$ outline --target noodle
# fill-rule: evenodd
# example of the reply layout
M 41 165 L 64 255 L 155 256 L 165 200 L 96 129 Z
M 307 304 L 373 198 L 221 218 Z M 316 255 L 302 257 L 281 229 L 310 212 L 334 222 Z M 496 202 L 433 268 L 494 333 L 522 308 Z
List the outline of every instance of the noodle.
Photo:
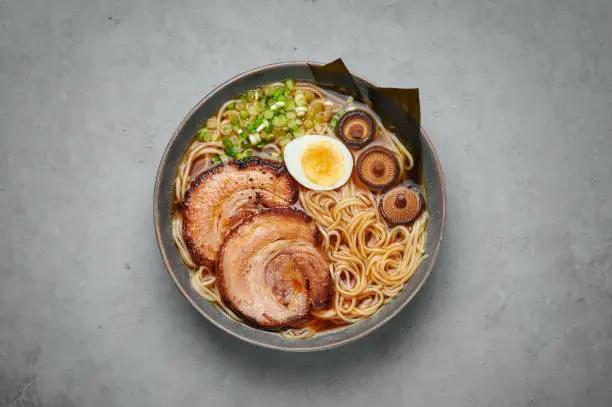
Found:
M 359 181 L 351 178 L 343 187 L 330 191 L 317 191 L 299 187 L 299 204 L 318 223 L 322 238 L 322 249 L 328 255 L 333 286 L 333 296 L 328 308 L 311 310 L 311 319 L 300 326 L 280 331 L 282 336 L 293 339 L 307 338 L 323 330 L 363 321 L 371 316 L 401 293 L 406 283 L 414 274 L 418 267 L 427 256 L 425 250 L 428 215 L 426 210 L 409 226 L 389 226 L 381 216 L 377 207 L 378 195 L 361 185 Z M 193 287 L 202 297 L 214 303 L 236 321 L 241 321 L 222 301 L 213 271 L 205 267 L 198 267 L 192 259 L 182 234 L 183 223 L 180 209 L 176 210 L 172 219 L 172 235 L 180 256 L 190 272 L 190 280 Z M 224 145 L 219 141 L 194 141 L 187 150 L 177 171 L 174 194 L 177 206 L 182 203 L 189 186 L 196 163 L 204 169 L 211 167 L 214 159 L 224 153 Z M 414 166 L 413 156 L 392 133 L 388 132 L 376 118 L 380 131 L 381 138 L 398 159 L 403 174 Z M 326 104 L 326 110 L 337 111 L 347 101 L 311 85 L 299 82 L 295 87 L 296 91 L 311 92 L 317 98 L 338 103 Z M 231 100 L 223 104 L 215 118 L 217 124 L 211 140 L 219 140 L 219 130 L 228 106 L 239 101 Z M 276 139 L 268 143 L 260 155 L 282 154 L 283 145 Z M 332 126 L 328 123 L 318 123 L 315 131 L 335 137 Z M 281 82 L 267 86 L 283 86 Z
M 355 181 L 351 180 L 338 191 L 317 191 L 300 189 L 299 203 L 321 226 L 324 232 L 323 247 L 330 258 L 335 291 L 331 308 L 310 312 L 314 317 L 332 322 L 335 326 L 358 322 L 371 316 L 383 306 L 397 296 L 425 258 L 426 228 L 428 216 L 426 211 L 409 227 L 397 226 L 390 228 L 379 216 L 374 194 L 355 185 Z M 343 196 L 354 196 L 343 200 L 334 197 L 330 192 Z M 331 236 L 337 237 L 332 245 Z M 311 329 L 311 335 L 317 332 Z

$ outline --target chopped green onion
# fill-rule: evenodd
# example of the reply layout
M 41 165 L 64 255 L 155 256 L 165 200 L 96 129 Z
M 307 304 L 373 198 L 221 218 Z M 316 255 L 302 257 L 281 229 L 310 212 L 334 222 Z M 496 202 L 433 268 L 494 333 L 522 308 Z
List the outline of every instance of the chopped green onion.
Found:
M 229 125 L 224 125 L 222 129 L 221 128 L 221 133 L 224 135 L 229 135 L 232 131 L 232 127 Z
M 286 100 L 285 96 L 283 95 L 281 95 L 277 97 L 277 101 L 280 102 L 285 102 Z
M 295 110 L 296 106 L 294 101 L 292 100 L 294 99 L 289 98 L 286 103 L 285 108 L 287 111 L 291 111 Z
M 259 126 L 257 127 L 256 132 L 258 133 L 265 129 L 267 126 L 268 128 L 269 122 L 267 120 L 263 120 Z
M 303 95 L 296 95 L 295 100 L 294 98 L 295 104 L 299 107 L 305 107 L 309 104 L 308 103 Z
M 237 110 L 229 110 L 228 112 L 227 110 L 227 115 L 230 121 L 232 122 L 236 120 L 239 120 L 240 116 Z
M 239 135 L 235 135 L 231 137 L 230 136 L 230 141 L 232 142 L 234 146 L 239 146 L 241 142 L 241 137 Z
M 285 113 L 286 117 L 290 119 L 295 119 L 297 116 L 296 112 L 290 111 L 289 111 Z
M 274 87 L 270 86 L 264 86 L 263 91 L 266 96 L 270 96 L 273 93 Z
M 200 129 L 197 134 L 197 137 L 199 141 L 205 141 L 203 140 L 209 141 L 208 132 L 208 128 L 204 127 Z
M 250 104 L 248 104 L 246 108 L 250 116 L 256 116 L 258 113 L 258 109 L 254 103 Z
M 285 83 L 288 89 L 293 90 L 295 87 L 295 80 L 293 79 L 288 79 Z
M 288 121 L 287 119 L 287 123 L 286 123 L 288 127 L 292 132 L 298 129 L 299 127 L 297 124 L 295 119 L 291 118 Z M 288 115 L 287 117 L 289 117 Z
M 242 110 L 240 112 L 240 117 L 243 118 L 247 118 L 249 115 L 248 111 Z
M 234 109 L 235 105 L 236 104 L 232 103 L 228 105 L 227 105 L 226 109 Z
M 340 110 L 334 115 L 330 122 L 330 125 L 335 128 L 339 120 L 345 112 L 343 111 L 345 110 Z
M 222 140 L 222 142 L 226 149 L 227 148 L 231 148 L 233 147 L 233 143 L 231 141 L 228 137 L 223 137 Z
M 274 115 L 274 112 L 271 110 L 268 110 L 264 111 L 263 117 L 266 119 L 272 119 Z
M 257 145 L 256 146 L 260 148 L 262 148 L 266 146 L 267 144 L 267 142 L 262 140 L 261 142 L 257 143 Z
M 250 134 L 248 137 L 251 143 L 252 144 L 254 145 L 260 142 L 261 141 L 261 137 L 259 134 L 255 133 L 254 134 Z
M 253 156 L 253 151 L 249 150 L 245 151 L 243 151 L 239 152 L 236 156 L 237 159 L 241 159 L 248 158 Z
M 270 110 L 275 110 L 281 107 L 283 107 L 285 106 L 285 102 L 281 101 L 279 101 L 275 103 L 270 107 L 272 109 Z
M 236 156 L 237 159 L 243 159 L 248 158 L 253 156 L 253 152 L 249 150 L 250 151 L 245 151 L 237 153 Z
M 236 157 L 237 153 L 233 148 L 228 148 L 230 149 L 226 149 L 225 152 L 226 155 L 233 158 Z
M 279 138 L 277 142 L 278 142 L 279 146 L 280 146 L 283 148 L 291 141 L 291 137 L 281 137 L 283 138 Z
M 259 134 L 260 132 L 264 130 L 267 126 L 265 123 L 261 123 L 255 130 L 255 133 Z
M 215 164 L 217 164 L 221 162 L 221 159 L 217 156 L 213 156 L 212 161 Z
M 286 121 L 286 117 L 284 115 L 280 115 L 275 117 L 272 119 L 272 125 L 275 127 L 281 127 L 285 125 L 287 120 Z

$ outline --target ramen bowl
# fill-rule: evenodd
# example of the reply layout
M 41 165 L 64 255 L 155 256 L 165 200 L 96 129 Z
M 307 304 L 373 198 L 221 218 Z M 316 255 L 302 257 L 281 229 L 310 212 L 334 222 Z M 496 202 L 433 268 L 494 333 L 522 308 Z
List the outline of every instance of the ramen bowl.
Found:
M 428 256 L 419 266 L 400 294 L 370 317 L 360 322 L 323 332 L 306 339 L 289 339 L 275 332 L 258 329 L 232 319 L 222 310 L 199 295 L 190 284 L 189 271 L 181 259 L 174 243 L 171 230 L 172 192 L 177 166 L 199 127 L 210 116 L 227 100 L 247 90 L 273 82 L 290 78 L 307 81 L 313 80 L 307 62 L 288 62 L 274 64 L 254 69 L 234 77 L 213 90 L 192 108 L 182 120 L 169 142 L 161 159 L 154 188 L 153 215 L 156 236 L 165 267 L 181 293 L 199 313 L 220 329 L 248 343 L 277 350 L 297 352 L 317 351 L 338 347 L 368 335 L 398 314 L 415 296 L 432 272 L 443 237 L 445 216 L 445 201 L 443 175 L 434 147 L 427 133 L 421 127 L 421 160 L 424 186 L 426 191 L 429 216 L 427 227 L 427 240 L 425 249 Z M 357 74 L 352 73 L 359 87 L 376 86 L 372 82 Z

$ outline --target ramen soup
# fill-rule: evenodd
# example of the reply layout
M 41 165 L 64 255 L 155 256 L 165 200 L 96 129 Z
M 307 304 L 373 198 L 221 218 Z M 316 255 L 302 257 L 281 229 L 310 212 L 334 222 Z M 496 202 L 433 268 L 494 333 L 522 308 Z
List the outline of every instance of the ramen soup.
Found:
M 216 113 L 201 125 L 177 168 L 173 195 L 172 234 L 180 256 L 189 270 L 193 288 L 205 298 L 219 306 L 229 317 L 261 329 L 274 330 L 289 338 L 307 338 L 326 330 L 342 327 L 367 319 L 397 296 L 425 258 L 426 230 L 428 215 L 425 198 L 416 182 L 407 178 L 414 164 L 412 154 L 381 122 L 370 108 L 338 93 L 324 90 L 310 83 L 287 80 L 250 90 L 224 103 Z

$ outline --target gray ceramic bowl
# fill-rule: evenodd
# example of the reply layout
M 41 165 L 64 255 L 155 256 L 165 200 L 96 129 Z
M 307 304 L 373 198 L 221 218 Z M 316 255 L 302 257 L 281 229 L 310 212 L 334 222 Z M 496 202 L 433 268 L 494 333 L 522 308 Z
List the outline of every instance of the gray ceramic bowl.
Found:
M 434 148 L 427 134 L 422 130 L 422 153 L 423 171 L 428 193 L 428 206 L 431 218 L 428 228 L 428 237 L 426 249 L 429 256 L 421 265 L 400 295 L 370 318 L 359 323 L 307 339 L 291 340 L 281 337 L 278 333 L 259 330 L 232 320 L 215 306 L 199 296 L 191 287 L 188 276 L 188 271 L 180 259 L 172 239 L 170 227 L 170 210 L 171 190 L 176 167 L 195 132 L 203 121 L 215 112 L 224 101 L 249 89 L 268 83 L 288 78 L 303 79 L 311 78 L 306 62 L 291 62 L 274 64 L 255 69 L 237 76 L 218 87 L 200 101 L 185 117 L 179 125 L 166 148 L 160 163 L 155 184 L 153 208 L 156 237 L 165 266 L 179 290 L 198 311 L 213 324 L 225 331 L 249 343 L 278 350 L 306 352 L 334 348 L 354 341 L 367 335 L 387 322 L 408 304 L 422 286 L 433 268 L 443 236 L 445 213 L 445 198 L 442 171 Z M 355 75 L 359 86 L 372 83 L 361 76 Z

